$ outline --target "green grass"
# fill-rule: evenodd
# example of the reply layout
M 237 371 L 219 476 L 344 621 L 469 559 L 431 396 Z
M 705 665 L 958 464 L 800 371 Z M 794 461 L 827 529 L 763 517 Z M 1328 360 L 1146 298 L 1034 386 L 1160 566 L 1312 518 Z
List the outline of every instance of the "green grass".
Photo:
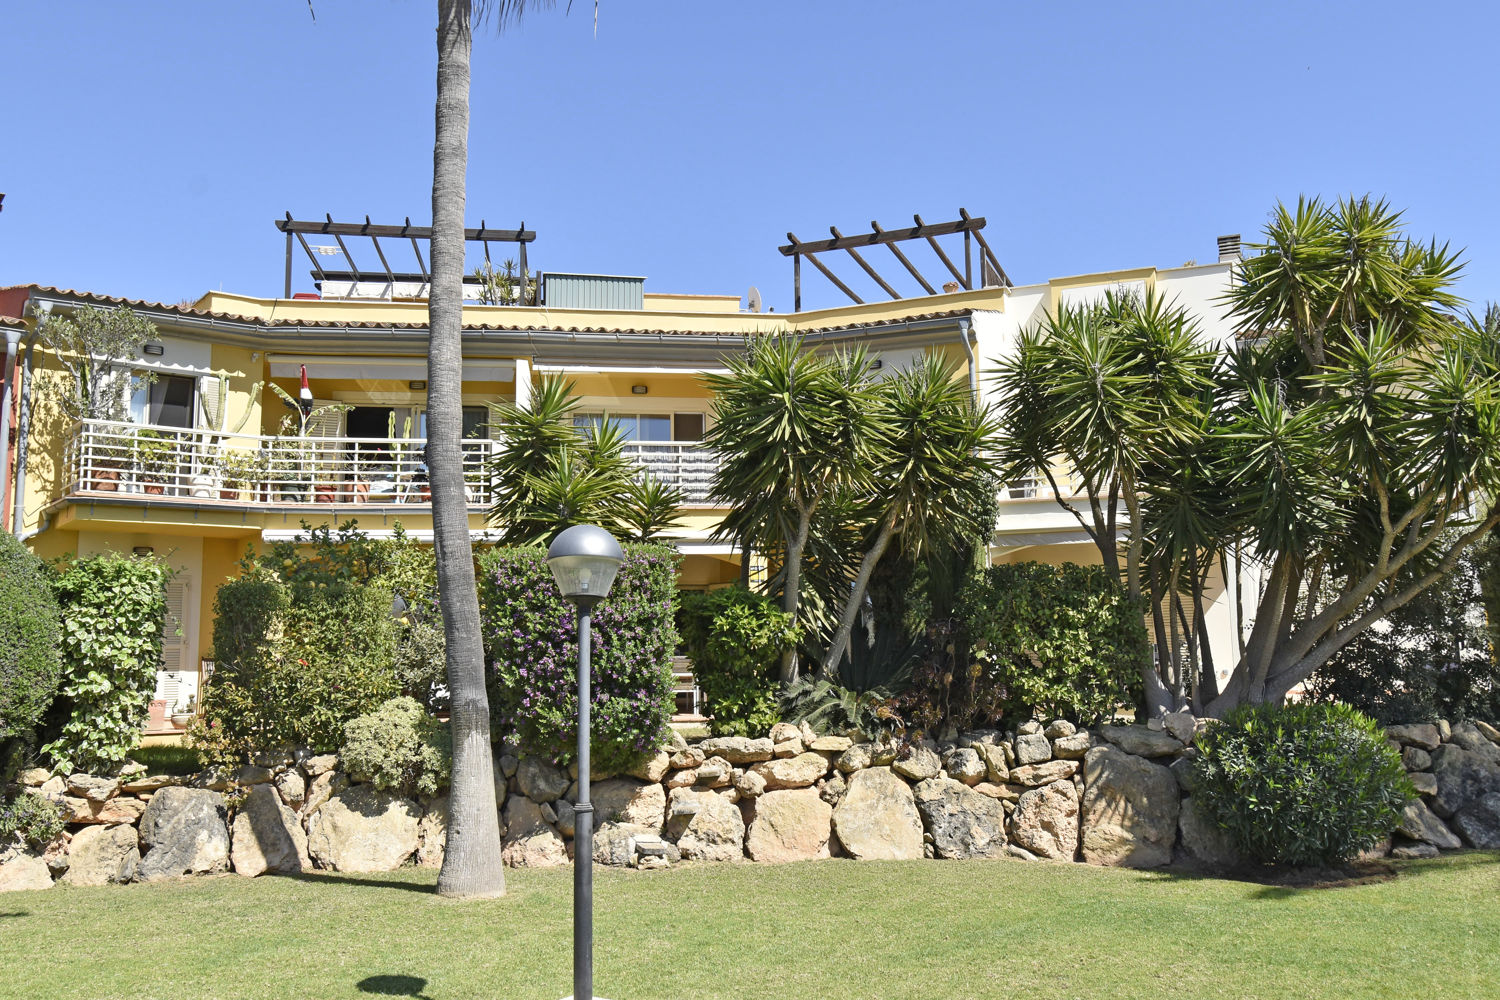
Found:
M 596 871 L 596 993 L 616 1000 L 703 998 L 1047 998 L 1285 998 L 1494 997 L 1500 978 L 1500 855 L 1491 851 L 1402 865 L 1394 881 L 1328 889 L 1288 889 L 1167 874 L 1024 862 L 822 862 L 786 865 L 686 866 L 667 872 Z M 0 998 L 294 998 L 298 1000 L 400 996 L 440 999 L 555 1000 L 570 992 L 570 869 L 508 872 L 510 895 L 500 900 L 455 903 L 431 895 L 434 871 L 410 869 L 388 875 L 242 879 L 235 876 L 91 889 L 66 888 L 0 896 Z

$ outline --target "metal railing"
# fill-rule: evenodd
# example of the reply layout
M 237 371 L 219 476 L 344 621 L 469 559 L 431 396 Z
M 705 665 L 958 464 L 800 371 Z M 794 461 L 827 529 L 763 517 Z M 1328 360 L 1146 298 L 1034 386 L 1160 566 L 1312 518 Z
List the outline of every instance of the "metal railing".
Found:
M 87 419 L 80 424 L 66 453 L 70 494 L 124 493 L 167 498 L 263 504 L 430 504 L 424 439 L 254 436 Z M 624 455 L 663 482 L 679 487 L 690 504 L 704 502 L 718 461 L 714 453 L 698 442 L 629 442 Z M 494 494 L 486 466 L 500 443 L 477 437 L 462 442 L 463 466 L 469 505 L 487 507 Z
M 999 499 L 1002 503 L 1075 498 L 1083 494 L 1083 484 L 1070 472 L 1053 474 L 1058 489 L 1053 489 L 1052 483 L 1044 476 L 1035 476 L 1011 481 L 1000 486 Z

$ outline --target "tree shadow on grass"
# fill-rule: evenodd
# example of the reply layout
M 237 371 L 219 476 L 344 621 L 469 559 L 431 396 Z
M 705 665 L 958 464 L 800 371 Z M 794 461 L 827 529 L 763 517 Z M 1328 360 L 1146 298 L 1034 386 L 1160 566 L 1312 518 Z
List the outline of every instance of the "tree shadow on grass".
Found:
M 421 977 L 398 974 L 384 974 L 367 977 L 356 984 L 360 992 L 382 996 L 410 997 L 414 1000 L 433 1000 L 422 992 L 427 985 L 427 980 Z
M 282 876 L 300 881 L 333 885 L 363 887 L 415 892 L 436 897 L 435 889 L 431 884 L 414 883 L 401 880 L 384 880 L 373 878 L 314 871 L 306 871 Z
M 1226 870 L 1208 870 L 1186 867 L 1162 868 L 1140 873 L 1143 880 L 1218 881 L 1248 882 L 1257 885 L 1252 897 L 1259 899 L 1288 899 L 1307 891 L 1343 889 L 1399 880 L 1405 881 L 1434 874 L 1472 868 L 1500 865 L 1500 852 L 1472 850 L 1445 852 L 1440 859 L 1415 861 L 1387 858 L 1355 863 L 1330 869 L 1293 869 L 1284 867 L 1247 865 Z
M 13 911 L 9 912 L 0 912 L 0 919 L 11 918 L 18 918 L 25 917 L 30 915 L 29 911 Z

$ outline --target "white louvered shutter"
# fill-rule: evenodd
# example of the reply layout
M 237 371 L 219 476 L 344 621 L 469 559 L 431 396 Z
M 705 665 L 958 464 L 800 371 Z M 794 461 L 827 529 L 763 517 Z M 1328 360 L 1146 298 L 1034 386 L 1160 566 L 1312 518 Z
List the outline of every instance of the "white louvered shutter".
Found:
M 206 375 L 199 378 L 198 397 L 201 403 L 204 426 L 211 430 L 222 430 L 226 405 L 227 389 L 227 379 L 222 376 Z
M 187 590 L 187 581 L 179 575 L 168 582 L 166 590 L 166 608 L 163 620 L 161 671 L 176 673 L 184 670 L 184 658 L 185 638 L 182 634 Z

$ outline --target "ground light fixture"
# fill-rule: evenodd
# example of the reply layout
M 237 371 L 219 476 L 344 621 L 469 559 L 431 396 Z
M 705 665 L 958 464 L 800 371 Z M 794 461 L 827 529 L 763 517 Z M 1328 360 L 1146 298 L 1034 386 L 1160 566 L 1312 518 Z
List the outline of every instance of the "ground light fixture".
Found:
M 604 529 L 591 525 L 576 525 L 561 532 L 550 544 L 546 560 L 563 597 L 576 606 L 579 650 L 577 666 L 578 728 L 577 744 L 578 794 L 575 806 L 573 999 L 594 1000 L 592 966 L 592 879 L 593 811 L 590 799 L 590 675 L 591 617 L 594 606 L 608 594 L 624 555 L 618 541 Z

